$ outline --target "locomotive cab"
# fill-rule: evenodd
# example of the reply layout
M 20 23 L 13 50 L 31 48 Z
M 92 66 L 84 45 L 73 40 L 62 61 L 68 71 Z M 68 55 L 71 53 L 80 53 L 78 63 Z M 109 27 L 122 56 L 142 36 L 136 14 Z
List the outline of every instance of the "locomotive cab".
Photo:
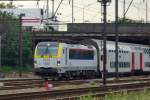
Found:
M 39 75 L 43 75 L 43 76 L 47 75 L 51 75 L 52 73 L 52 75 L 57 74 L 57 70 L 58 71 L 56 68 L 60 66 L 61 66 L 61 64 L 60 60 L 62 56 L 62 45 L 61 47 L 60 43 L 56 42 L 40 42 L 36 47 L 34 56 L 34 60 L 35 74 Z
M 41 42 L 39 43 L 38 43 L 35 50 L 34 61 L 34 70 L 36 75 L 43 76 L 48 76 L 61 78 L 62 77 L 70 77 L 70 78 L 79 76 L 78 77 L 83 76 L 81 77 L 93 76 L 97 75 L 97 54 L 96 50 L 93 46 L 89 46 L 78 44 L 72 44 L 53 42 Z

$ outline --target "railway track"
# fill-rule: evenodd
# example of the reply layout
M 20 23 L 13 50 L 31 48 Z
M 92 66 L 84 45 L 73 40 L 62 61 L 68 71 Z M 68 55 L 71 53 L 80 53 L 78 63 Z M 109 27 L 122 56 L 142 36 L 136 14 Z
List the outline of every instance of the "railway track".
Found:
M 21 89 L 34 88 L 39 87 L 37 88 L 44 87 L 45 85 L 45 84 L 44 80 L 40 79 L 18 79 L 14 80 L 0 80 L 0 83 L 4 84 L 2 85 L 4 86 L 0 86 L 0 90 L 10 90 Z M 55 81 L 49 80 L 49 83 L 56 87 L 58 86 L 69 85 L 79 85 L 87 83 L 91 84 L 96 83 L 102 84 L 102 80 L 100 79 L 93 79 L 89 80 L 78 80 L 62 81 Z M 112 79 L 107 80 L 108 85 L 109 84 L 122 83 L 135 82 L 150 81 L 150 78 L 144 78 L 134 79 L 128 78 L 124 78 L 122 79 L 116 80 Z
M 0 85 L 0 90 L 8 90 L 19 89 L 32 88 L 37 87 L 41 87 L 43 82 L 43 80 L 39 79 L 12 79 L 14 80 L 10 79 L 12 80 L 6 79 L 8 80 L 0 80 L 1 86 Z
M 36 92 L 24 93 L 13 94 L 3 95 L 0 96 L 0 100 L 49 100 L 53 99 L 58 100 L 77 100 L 78 97 L 79 99 L 79 97 L 90 93 L 90 95 L 98 97 L 103 96 L 106 94 L 108 94 L 114 92 L 119 92 L 124 90 L 127 91 L 137 91 L 142 90 L 146 88 L 146 89 L 150 89 L 150 82 L 137 82 L 133 83 L 129 83 L 113 84 L 103 86 L 95 87 L 79 88 L 59 90 L 45 91 Z

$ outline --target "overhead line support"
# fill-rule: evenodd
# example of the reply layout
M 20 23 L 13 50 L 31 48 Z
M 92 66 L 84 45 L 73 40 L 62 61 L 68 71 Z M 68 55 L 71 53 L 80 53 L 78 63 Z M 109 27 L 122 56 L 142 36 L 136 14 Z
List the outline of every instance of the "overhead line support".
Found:
M 106 70 L 107 58 L 107 49 L 106 44 L 107 36 L 106 32 L 107 28 L 106 30 L 107 26 L 106 28 L 107 20 L 107 3 L 112 1 L 110 0 L 98 0 L 99 3 L 100 1 L 103 7 L 103 27 L 104 25 L 103 30 L 103 35 L 102 33 L 103 41 L 103 74 L 102 72 L 103 76 L 102 74 L 103 78 L 102 76 L 103 80 L 103 84 L 106 85 L 106 79 L 107 75 L 106 72 L 107 74 Z
M 119 77 L 118 72 L 118 43 L 119 39 L 118 30 L 118 0 L 116 0 L 115 3 L 115 65 L 116 79 L 120 78 Z M 125 19 L 125 14 L 124 17 Z

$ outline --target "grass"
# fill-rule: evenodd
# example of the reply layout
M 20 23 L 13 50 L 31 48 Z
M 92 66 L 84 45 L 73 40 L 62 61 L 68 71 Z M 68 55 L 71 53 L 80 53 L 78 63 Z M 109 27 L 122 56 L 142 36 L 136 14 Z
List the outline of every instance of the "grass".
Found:
M 146 90 L 142 91 L 136 92 L 131 92 L 127 93 L 127 91 L 125 91 L 118 93 L 113 93 L 105 96 L 102 100 L 146 100 L 150 100 L 150 91 Z M 100 98 L 96 98 L 91 96 L 92 95 L 89 95 L 85 96 L 80 97 L 80 99 L 78 100 L 101 100 Z
M 127 93 L 126 91 L 119 93 L 115 94 L 113 93 L 109 95 L 106 95 L 104 100 L 150 100 L 150 91 L 144 90 L 145 91 L 133 92 Z
M 21 67 L 8 66 L 4 66 L 0 67 L 0 72 L 3 73 L 17 72 L 20 72 L 18 71 L 22 70 L 22 72 L 31 72 L 32 71 L 32 67 L 25 67 L 19 68 Z
M 79 100 L 100 100 L 98 98 L 94 97 L 93 97 L 89 94 L 90 95 L 81 96 Z

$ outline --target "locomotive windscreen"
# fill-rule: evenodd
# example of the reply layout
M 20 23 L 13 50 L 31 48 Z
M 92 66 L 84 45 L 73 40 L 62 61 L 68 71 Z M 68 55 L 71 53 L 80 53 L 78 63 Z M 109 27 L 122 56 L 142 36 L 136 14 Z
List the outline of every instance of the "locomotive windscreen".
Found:
M 45 42 L 38 44 L 35 54 L 37 55 L 35 56 L 41 56 L 41 57 L 45 56 L 52 57 L 52 58 L 57 56 L 58 54 L 59 43 L 53 42 Z

